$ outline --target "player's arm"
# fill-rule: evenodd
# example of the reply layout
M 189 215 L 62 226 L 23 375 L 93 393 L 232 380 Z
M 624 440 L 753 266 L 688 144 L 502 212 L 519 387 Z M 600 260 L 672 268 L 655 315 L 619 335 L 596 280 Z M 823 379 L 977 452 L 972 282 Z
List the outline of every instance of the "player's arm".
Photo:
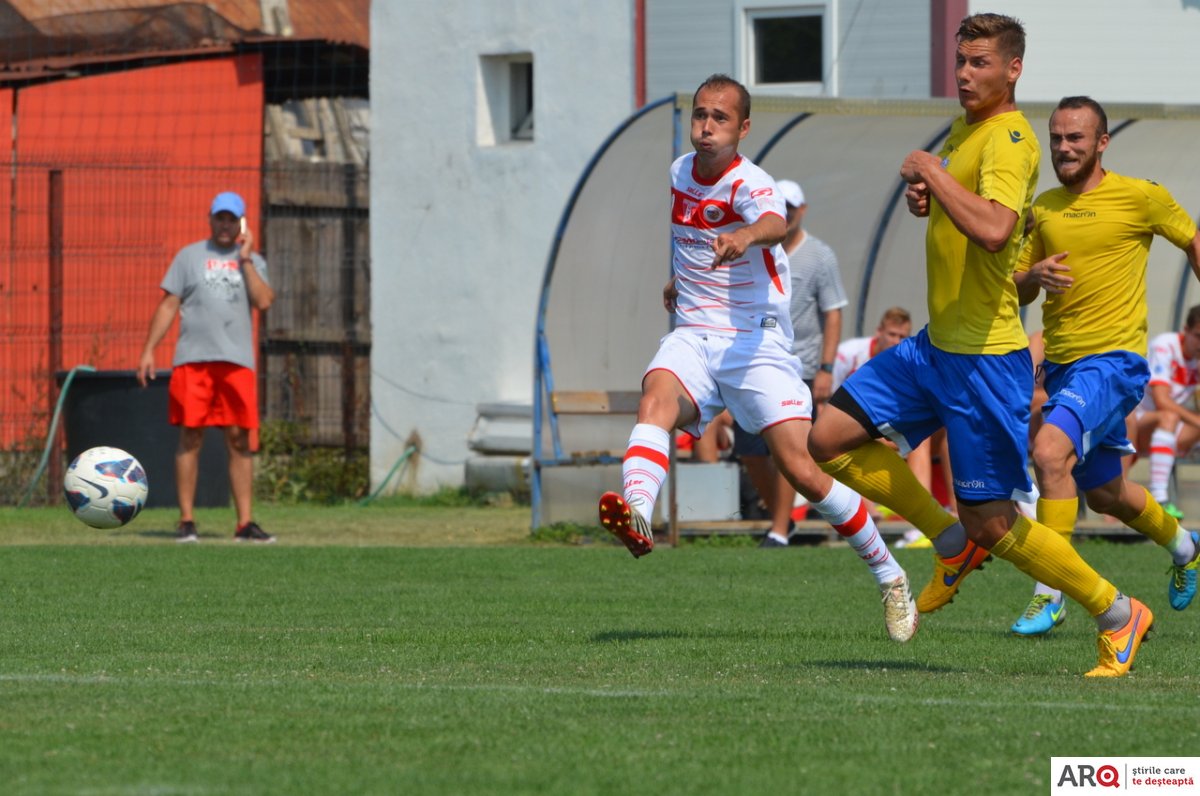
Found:
M 1186 255 L 1194 274 L 1199 281 L 1200 279 L 1200 232 L 1196 232 L 1189 244 L 1184 249 Z
M 836 392 L 851 374 L 853 365 L 849 352 L 843 345 L 839 345 L 834 363 L 834 367 L 832 376 L 831 391 Z
M 179 309 L 181 301 L 180 297 L 164 290 L 163 297 L 153 313 L 147 336 L 139 363 L 137 376 L 139 384 L 144 387 L 149 381 L 154 379 L 155 371 L 154 350 L 170 328 Z
M 1070 267 L 1061 261 L 1068 256 L 1070 252 L 1059 252 L 1034 263 L 1027 271 L 1014 273 L 1013 280 L 1017 287 L 1020 304 L 1026 305 L 1036 298 L 1040 289 L 1044 288 L 1049 294 L 1063 294 L 1073 283 L 1073 278 L 1069 275 Z
M 1037 298 L 1040 293 L 1040 285 L 1035 277 L 1033 277 L 1030 271 L 1016 271 L 1013 275 L 1013 281 L 1016 286 L 1020 306 L 1028 305 L 1033 302 Z
M 1174 401 L 1171 395 L 1170 385 L 1163 383 L 1154 383 L 1149 386 L 1151 396 L 1157 410 L 1161 412 L 1169 412 L 1176 415 L 1185 424 L 1200 429 L 1200 414 L 1188 409 Z
M 677 298 L 679 293 L 677 285 L 677 276 L 672 276 L 663 289 L 663 304 L 667 312 L 672 313 L 675 311 Z
M 909 184 L 905 192 L 905 197 L 910 214 L 920 218 L 929 216 L 929 191 L 927 186 L 922 182 Z
M 780 216 L 772 212 L 763 215 L 753 223 L 739 228 L 731 232 L 721 234 L 713 242 L 714 257 L 713 267 L 736 260 L 744 255 L 747 250 L 755 246 L 769 247 L 782 242 L 786 235 L 786 221 Z
M 833 373 L 824 369 L 828 363 L 836 367 L 837 351 L 840 342 L 843 317 L 843 312 L 840 307 L 826 312 L 824 316 L 822 339 L 821 367 L 814 377 L 812 394 L 814 403 L 824 403 L 832 396 Z
M 950 173 L 943 168 L 939 159 L 929 152 L 919 150 L 910 153 L 901 166 L 901 177 L 912 186 L 924 185 L 929 195 L 938 202 L 957 229 L 975 244 L 992 253 L 999 252 L 1007 245 L 1018 220 L 1017 212 L 995 201 L 984 198 L 962 186 Z M 913 206 L 910 198 L 910 212 Z
M 1035 261 L 1040 259 L 1044 254 L 1044 248 L 1037 232 L 1036 220 L 1036 208 L 1033 208 L 1026 219 L 1026 235 L 1024 241 L 1013 276 L 1013 280 L 1016 287 L 1020 306 L 1024 306 L 1033 302 L 1038 296 L 1040 292 L 1040 285 L 1035 277 L 1029 273 Z

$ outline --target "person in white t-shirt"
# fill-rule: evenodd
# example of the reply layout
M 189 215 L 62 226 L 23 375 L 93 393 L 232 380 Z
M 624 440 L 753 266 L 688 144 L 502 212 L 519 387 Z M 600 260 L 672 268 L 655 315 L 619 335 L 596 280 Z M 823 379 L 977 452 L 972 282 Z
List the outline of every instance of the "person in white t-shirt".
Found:
M 812 414 L 812 396 L 803 381 L 799 362 L 792 354 L 792 328 L 789 310 L 790 278 L 787 256 L 780 244 L 786 235 L 785 204 L 772 177 L 738 153 L 739 143 L 750 131 L 750 96 L 743 85 L 726 75 L 713 75 L 703 82 L 693 96 L 689 135 L 695 151 L 679 158 L 670 166 L 673 289 L 664 291 L 664 304 L 675 316 L 675 328 L 662 341 L 643 378 L 641 400 L 624 459 L 622 493 L 606 492 L 599 500 L 599 523 L 615 535 L 636 558 L 652 552 L 654 543 L 650 523 L 656 501 L 668 469 L 671 432 L 679 428 L 698 438 L 715 415 L 727 407 L 739 425 L 763 436 L 780 470 L 799 491 L 812 495 L 812 504 L 868 565 L 880 589 L 888 634 L 894 640 L 907 641 L 916 630 L 918 617 L 906 574 L 882 540 L 859 495 L 820 471 L 806 452 Z
M 1195 393 L 1200 372 L 1200 304 L 1189 309 L 1182 331 L 1161 334 L 1150 340 L 1148 362 L 1151 376 L 1146 393 L 1135 411 L 1137 426 L 1137 447 L 1139 452 L 1148 453 L 1150 469 L 1148 489 L 1152 497 L 1163 505 L 1164 511 L 1178 519 L 1183 519 L 1183 512 L 1168 499 L 1170 476 L 1178 455 L 1186 455 L 1200 440 L 1200 415 L 1195 408 Z

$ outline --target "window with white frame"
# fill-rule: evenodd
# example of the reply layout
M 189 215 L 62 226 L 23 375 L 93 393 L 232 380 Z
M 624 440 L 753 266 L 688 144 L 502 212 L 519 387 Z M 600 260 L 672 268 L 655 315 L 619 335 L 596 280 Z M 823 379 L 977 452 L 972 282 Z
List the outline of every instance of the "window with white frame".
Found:
M 532 141 L 534 136 L 533 94 L 533 56 L 529 53 L 512 54 L 482 56 L 480 60 L 480 81 L 478 89 L 477 140 L 481 147 L 519 141 Z
M 830 56 L 826 40 L 826 16 L 824 6 L 777 6 L 765 8 L 745 8 L 744 49 L 747 83 L 753 88 L 805 90 L 821 93 L 825 79 L 825 66 Z

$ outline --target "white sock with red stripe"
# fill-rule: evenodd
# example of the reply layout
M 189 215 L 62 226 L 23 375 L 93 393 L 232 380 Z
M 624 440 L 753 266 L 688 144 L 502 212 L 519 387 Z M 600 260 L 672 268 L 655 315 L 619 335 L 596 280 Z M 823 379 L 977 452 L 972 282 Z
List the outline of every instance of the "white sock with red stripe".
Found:
M 840 482 L 834 480 L 832 489 L 824 498 L 813 506 L 841 537 L 845 539 L 868 566 L 879 584 L 887 584 L 904 575 L 904 571 L 891 554 L 886 544 L 880 536 L 861 496 Z
M 634 426 L 628 444 L 622 467 L 623 487 L 623 497 L 628 505 L 639 512 L 648 521 L 652 519 L 655 504 L 668 470 L 670 435 L 667 431 L 651 424 L 639 423 Z
M 1169 481 L 1176 457 L 1177 437 L 1174 432 L 1157 428 L 1153 433 L 1150 442 L 1149 471 L 1149 491 L 1154 498 L 1161 503 L 1167 502 Z

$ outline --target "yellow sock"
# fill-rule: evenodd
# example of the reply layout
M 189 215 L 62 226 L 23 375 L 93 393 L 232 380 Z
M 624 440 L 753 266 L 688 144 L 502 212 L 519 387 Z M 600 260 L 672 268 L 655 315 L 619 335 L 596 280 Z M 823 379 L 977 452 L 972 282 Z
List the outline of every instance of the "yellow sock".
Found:
M 822 470 L 873 502 L 885 505 L 902 516 L 930 538 L 934 538 L 957 521 L 955 517 L 943 509 L 912 473 L 904 459 L 892 449 L 876 441 L 870 441 L 847 453 L 830 461 L 817 463 Z
M 1022 571 L 1046 585 L 1060 590 L 1082 605 L 1094 617 L 1111 607 L 1117 593 L 1115 586 L 1104 579 L 1084 561 L 1065 539 L 1045 525 L 1032 521 L 1019 514 L 1011 529 L 991 549 L 992 553 L 1012 563 Z
M 1164 511 L 1160 503 L 1146 491 L 1146 505 L 1144 510 L 1135 518 L 1128 523 L 1130 527 L 1164 547 L 1174 540 L 1179 531 L 1178 521 Z
M 1078 514 L 1078 497 L 1066 499 L 1055 499 L 1039 498 L 1037 502 L 1037 521 L 1053 530 L 1069 541 L 1072 536 Z

